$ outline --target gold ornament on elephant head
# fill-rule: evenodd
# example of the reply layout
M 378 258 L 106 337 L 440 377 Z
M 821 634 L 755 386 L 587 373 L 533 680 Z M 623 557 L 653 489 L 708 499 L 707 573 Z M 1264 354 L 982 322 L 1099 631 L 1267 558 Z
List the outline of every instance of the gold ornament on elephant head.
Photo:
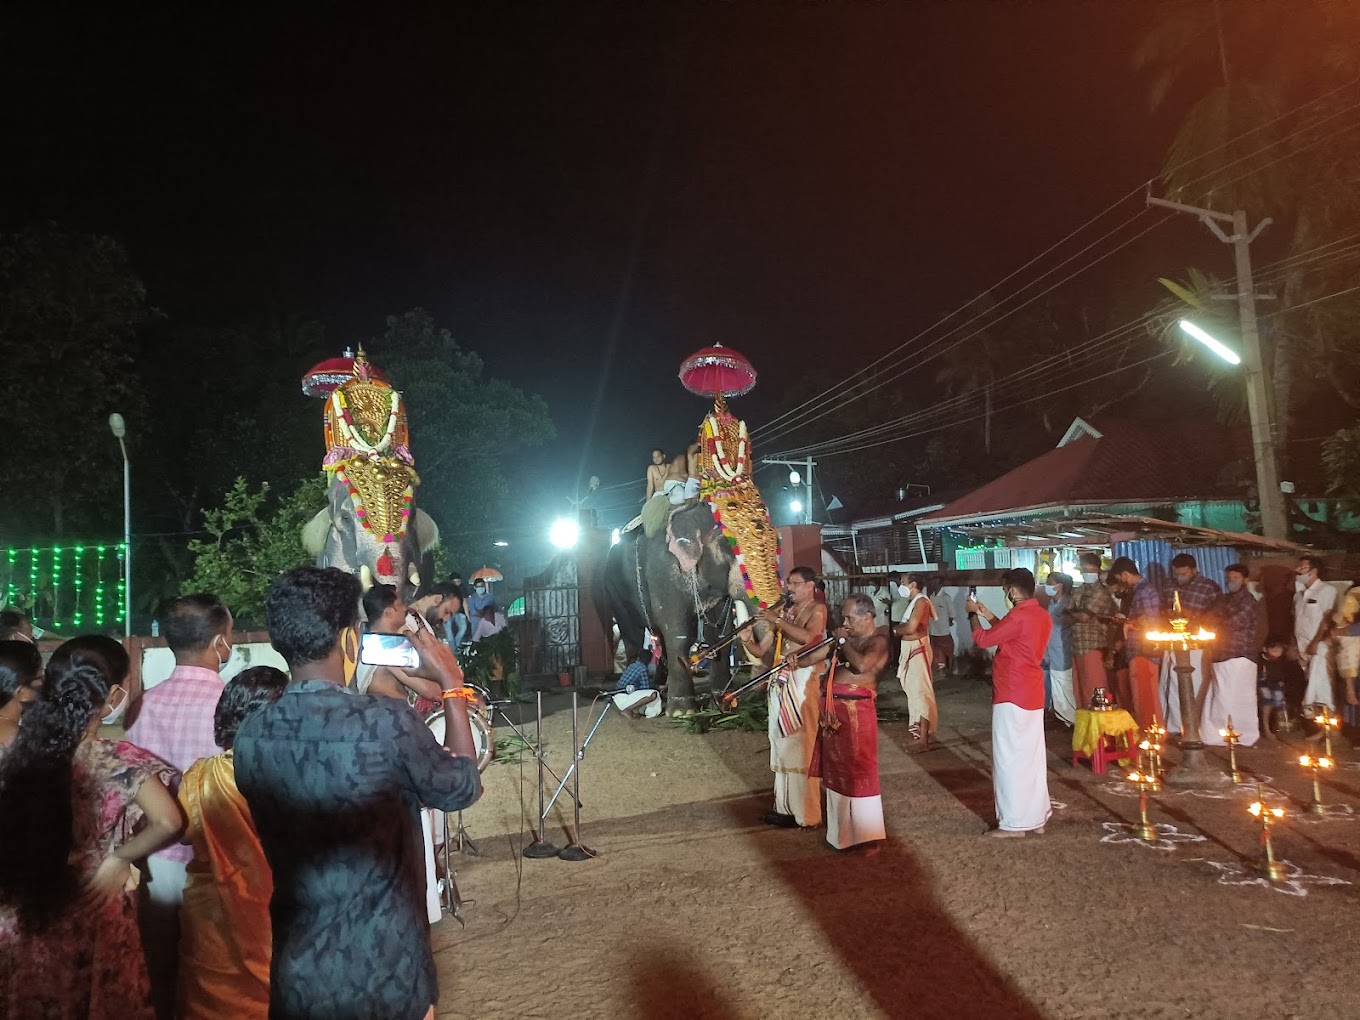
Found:
M 353 377 L 336 388 L 325 401 L 324 429 L 327 451 L 322 467 L 346 486 L 360 524 L 370 533 L 388 543 L 398 542 L 405 533 L 410 518 L 415 486 L 419 484 L 409 447 L 409 432 L 404 404 L 398 391 L 373 374 L 362 347 L 354 358 Z
M 746 424 L 730 412 L 719 393 L 712 412 L 705 418 L 700 431 L 700 496 L 711 507 L 716 521 L 736 557 L 747 593 L 764 607 L 774 603 L 783 595 L 779 567 L 780 548 L 778 532 L 771 523 L 766 506 L 750 475 L 751 445 Z

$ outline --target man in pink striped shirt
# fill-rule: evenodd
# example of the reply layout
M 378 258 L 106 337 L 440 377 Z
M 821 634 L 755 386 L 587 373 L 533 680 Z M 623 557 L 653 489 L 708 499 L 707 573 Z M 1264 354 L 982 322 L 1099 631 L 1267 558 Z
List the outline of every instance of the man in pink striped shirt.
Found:
M 171 600 L 161 616 L 163 633 L 177 664 L 169 677 L 143 694 L 126 729 L 128 740 L 160 757 L 182 774 L 197 760 L 221 753 L 214 737 L 214 712 L 225 685 L 219 674 L 231 655 L 233 622 L 230 612 L 214 594 L 194 594 Z M 190 846 L 174 844 L 155 854 L 148 861 L 149 873 L 139 918 L 158 1019 L 169 1020 L 173 1010 L 179 931 L 179 912 L 187 866 L 193 856 Z

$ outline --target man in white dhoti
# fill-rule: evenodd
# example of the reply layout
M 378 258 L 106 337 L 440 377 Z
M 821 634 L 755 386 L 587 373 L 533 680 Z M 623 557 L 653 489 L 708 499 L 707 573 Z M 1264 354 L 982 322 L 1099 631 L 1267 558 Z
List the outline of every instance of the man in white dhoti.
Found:
M 1227 730 L 1229 717 L 1234 729 L 1239 732 L 1241 746 L 1252 747 L 1260 737 L 1257 707 L 1257 684 L 1261 648 L 1265 639 L 1265 614 L 1262 606 L 1247 587 L 1249 568 L 1239 563 L 1228 566 L 1225 571 L 1228 590 L 1211 605 L 1207 614 L 1216 637 L 1212 647 L 1212 675 L 1205 693 L 1200 730 L 1203 743 L 1221 747 L 1226 742 L 1220 731 Z
M 1069 611 L 1072 599 L 1073 580 L 1069 574 L 1051 571 L 1046 580 L 1047 611 L 1052 623 L 1052 629 L 1043 664 L 1046 676 L 1047 703 L 1056 717 L 1069 727 L 1075 724 L 1076 702 L 1072 645 L 1072 627 Z
M 918 753 L 928 750 L 931 736 L 938 728 L 937 706 L 933 688 L 933 667 L 930 623 L 935 617 L 935 607 L 923 591 L 919 577 L 906 573 L 902 577 L 902 587 L 908 601 L 900 622 L 893 629 L 893 633 L 902 640 L 897 675 L 908 701 L 908 721 L 916 743 L 910 750 Z
M 1303 717 L 1311 718 L 1318 703 L 1334 710 L 1335 702 L 1329 661 L 1329 640 L 1333 614 L 1337 601 L 1337 591 L 1321 579 L 1322 563 L 1316 556 L 1306 554 L 1300 557 L 1296 570 L 1294 605 L 1294 631 L 1299 660 L 1307 679 L 1302 708 Z
M 784 827 L 814 827 L 822 822 L 821 789 L 819 781 L 809 775 L 819 718 L 820 679 L 824 670 L 822 664 L 782 670 L 768 684 L 769 728 L 771 767 L 774 774 L 774 809 L 763 818 L 767 824 Z M 767 609 L 759 615 L 771 625 L 762 640 L 749 631 L 743 632 L 743 643 L 754 654 L 771 665 L 796 652 L 821 642 L 826 637 L 827 613 L 825 604 L 815 599 L 815 573 L 810 567 L 793 567 L 786 581 L 786 604 L 782 610 Z
M 1042 833 L 1052 810 L 1047 785 L 1047 759 L 1044 732 L 1044 677 L 1042 664 L 1053 624 L 1045 610 L 1035 599 L 1035 580 L 1028 568 L 1014 568 L 1003 573 L 1002 588 L 1013 609 L 1001 619 L 971 596 L 966 605 L 975 645 L 998 649 L 993 661 L 993 781 L 998 827 L 986 834 L 991 837 L 1013 838 Z M 980 619 L 986 619 L 992 626 L 984 629 Z

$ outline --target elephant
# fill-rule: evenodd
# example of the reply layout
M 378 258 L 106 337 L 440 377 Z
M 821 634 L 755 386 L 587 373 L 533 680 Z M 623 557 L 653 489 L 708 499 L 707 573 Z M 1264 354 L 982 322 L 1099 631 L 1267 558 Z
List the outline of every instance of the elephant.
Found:
M 665 654 L 664 667 L 668 680 L 668 701 L 670 715 L 690 714 L 696 706 L 690 651 L 699 634 L 700 620 L 704 625 L 704 637 L 710 645 L 731 631 L 732 605 L 740 600 L 756 611 L 735 555 L 707 503 L 695 502 L 679 507 L 671 514 L 668 527 L 650 535 L 642 526 L 623 533 L 607 555 L 604 585 L 605 597 L 617 623 L 630 661 L 641 652 L 645 628 L 659 632 Z M 717 656 L 710 681 L 715 689 L 725 686 L 729 677 L 727 656 Z
M 368 514 L 361 520 L 357 513 L 358 504 L 342 477 L 332 474 L 328 488 L 328 505 L 303 528 L 302 539 L 304 547 L 321 567 L 334 566 L 359 576 L 366 592 L 374 583 L 394 584 L 403 603 L 412 601 L 423 584 L 433 582 L 433 551 L 440 541 L 436 523 L 422 510 L 412 507 L 408 525 L 391 545 L 370 527 Z

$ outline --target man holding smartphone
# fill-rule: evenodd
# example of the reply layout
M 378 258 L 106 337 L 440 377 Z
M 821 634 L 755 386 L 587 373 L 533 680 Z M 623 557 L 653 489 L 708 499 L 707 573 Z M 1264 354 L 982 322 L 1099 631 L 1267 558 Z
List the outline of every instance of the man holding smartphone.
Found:
M 270 589 L 265 612 L 271 643 L 288 664 L 292 679 L 282 698 L 249 716 L 240 726 L 234 748 L 237 783 L 248 804 L 274 877 L 270 1016 L 290 1020 L 343 1016 L 359 1020 L 432 1017 L 438 992 L 426 918 L 419 807 L 456 812 L 475 802 L 481 791 L 461 672 L 449 648 L 417 617 L 412 640 L 421 657 L 419 672 L 441 687 L 446 738 L 442 749 L 419 717 L 398 699 L 357 696 L 345 688 L 358 666 L 360 584 L 353 576 L 333 568 L 300 567 L 281 576 Z

